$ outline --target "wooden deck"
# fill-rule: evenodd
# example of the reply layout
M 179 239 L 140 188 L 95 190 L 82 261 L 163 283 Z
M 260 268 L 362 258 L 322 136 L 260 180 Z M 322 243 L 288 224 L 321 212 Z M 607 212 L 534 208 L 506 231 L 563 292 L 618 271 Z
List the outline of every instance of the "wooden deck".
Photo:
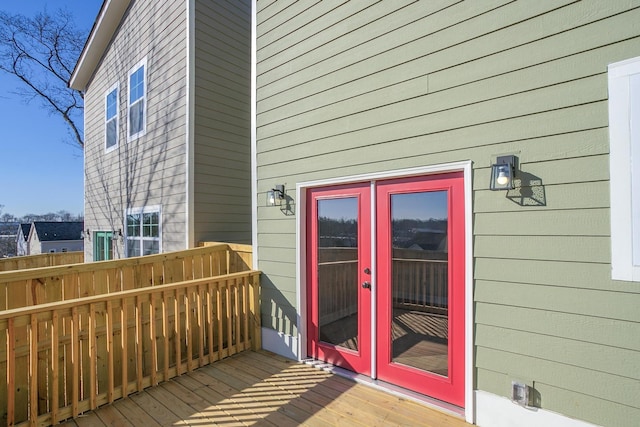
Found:
M 63 426 L 143 426 L 147 427 L 180 425 L 197 426 L 233 426 L 260 425 L 281 427 L 298 425 L 325 426 L 437 426 L 461 427 L 470 425 L 459 418 L 360 384 L 309 365 L 298 363 L 264 351 L 256 352 L 247 351 L 186 374 L 86 414 L 75 420 L 66 422 Z

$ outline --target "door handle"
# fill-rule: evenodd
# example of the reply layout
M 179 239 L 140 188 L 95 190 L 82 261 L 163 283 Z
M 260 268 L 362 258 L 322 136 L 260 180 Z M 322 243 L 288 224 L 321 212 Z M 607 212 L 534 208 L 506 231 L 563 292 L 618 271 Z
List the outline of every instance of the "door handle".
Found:
M 371 289 L 371 283 L 368 281 L 366 281 L 362 283 L 362 288 Z

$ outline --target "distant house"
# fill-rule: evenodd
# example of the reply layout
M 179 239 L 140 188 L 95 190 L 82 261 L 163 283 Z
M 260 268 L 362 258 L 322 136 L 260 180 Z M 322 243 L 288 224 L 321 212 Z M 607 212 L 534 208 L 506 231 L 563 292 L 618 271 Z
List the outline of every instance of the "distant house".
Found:
M 29 249 L 28 240 L 29 232 L 31 228 L 31 224 L 27 223 L 19 224 L 16 239 L 16 256 L 24 256 L 29 255 Z
M 83 251 L 84 245 L 82 234 L 84 222 L 41 222 L 37 221 L 32 223 L 27 239 L 27 254 L 32 255 L 46 253 Z
M 16 247 L 15 243 L 16 237 L 16 229 L 18 224 L 14 222 L 0 222 L 0 258 L 5 257 L 12 256 L 16 256 Z

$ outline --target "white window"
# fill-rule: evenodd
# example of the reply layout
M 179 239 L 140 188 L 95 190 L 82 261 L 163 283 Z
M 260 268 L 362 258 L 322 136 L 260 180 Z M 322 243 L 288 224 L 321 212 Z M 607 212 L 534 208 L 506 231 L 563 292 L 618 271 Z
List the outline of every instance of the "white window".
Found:
M 608 71 L 609 93 L 610 176 L 611 210 L 611 234 L 612 278 L 616 280 L 640 281 L 640 57 L 609 65 Z
M 108 90 L 105 96 L 105 150 L 108 152 L 116 148 L 118 144 L 118 101 L 119 85 L 117 84 Z
M 127 257 L 147 255 L 160 253 L 161 249 L 161 210 L 159 206 L 148 206 L 150 207 L 128 209 L 126 213 L 126 245 Z
M 128 141 L 132 140 L 145 134 L 146 130 L 146 58 L 139 63 L 135 65 L 129 73 L 128 86 L 128 113 L 127 117 L 128 123 Z

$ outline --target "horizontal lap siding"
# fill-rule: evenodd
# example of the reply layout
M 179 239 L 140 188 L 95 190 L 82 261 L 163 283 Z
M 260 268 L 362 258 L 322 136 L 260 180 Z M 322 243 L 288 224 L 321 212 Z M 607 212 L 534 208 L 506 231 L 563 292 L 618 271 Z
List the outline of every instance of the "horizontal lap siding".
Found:
M 629 426 L 640 417 L 640 310 L 640 284 L 611 281 L 610 236 L 607 64 L 640 55 L 640 1 L 521 1 L 443 2 L 258 2 L 258 259 L 265 278 L 264 324 L 287 333 L 295 333 L 295 265 L 296 229 L 294 217 L 264 206 L 265 193 L 276 184 L 284 183 L 291 198 L 298 182 L 468 160 L 473 161 L 473 199 L 475 334 L 477 388 L 508 397 L 511 380 L 519 379 L 535 385 L 545 409 L 598 424 Z M 507 193 L 488 190 L 490 166 L 494 156 L 511 153 L 519 155 L 521 188 Z
M 186 169 L 185 145 L 186 125 L 186 6 L 181 2 L 162 1 L 158 2 L 133 1 L 95 73 L 85 94 L 85 121 L 86 133 L 85 156 L 85 224 L 91 231 L 124 229 L 124 213 L 127 208 L 155 205 L 162 205 L 163 251 L 184 249 Z M 143 57 L 147 57 L 146 135 L 127 143 L 128 73 Z M 104 92 L 119 81 L 119 148 L 105 154 L 104 116 Z M 85 245 L 86 259 L 92 259 L 92 245 Z M 124 256 L 123 244 L 120 240 L 117 250 L 120 256 Z
M 195 242 L 208 240 L 251 243 L 250 150 L 250 41 L 251 5 L 249 1 L 234 2 L 226 1 L 195 1 L 195 93 L 194 204 Z

